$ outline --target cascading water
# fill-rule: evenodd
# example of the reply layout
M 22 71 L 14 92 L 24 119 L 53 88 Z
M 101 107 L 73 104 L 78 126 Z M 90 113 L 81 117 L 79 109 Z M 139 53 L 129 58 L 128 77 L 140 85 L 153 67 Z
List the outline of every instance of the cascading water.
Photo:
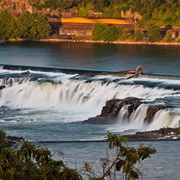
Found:
M 1 78 L 1 85 L 6 86 L 1 90 L 0 97 L 0 101 L 1 105 L 10 106 L 17 108 L 23 108 L 47 110 L 59 111 L 62 112 L 62 108 L 66 113 L 72 111 L 76 114 L 77 118 L 68 121 L 66 122 L 81 121 L 92 116 L 98 115 L 101 111 L 102 107 L 105 105 L 106 101 L 114 98 L 119 99 L 123 99 L 127 97 L 134 97 L 141 98 L 146 104 L 141 104 L 128 118 L 127 106 L 125 106 L 120 110 L 118 118 L 119 120 L 118 124 L 126 124 L 128 128 L 141 129 L 145 127 L 144 120 L 147 112 L 148 104 L 159 103 L 161 104 L 166 103 L 162 100 L 171 97 L 180 97 L 180 91 L 175 89 L 171 80 L 172 88 L 165 88 L 161 87 L 161 84 L 169 84 L 170 81 L 164 80 L 155 80 L 146 78 L 136 79 L 127 79 L 120 77 L 116 77 L 104 75 L 102 76 L 98 75 L 93 77 L 89 76 L 80 76 L 76 74 L 52 73 L 35 72 L 33 71 L 28 75 L 25 76 L 18 71 L 17 72 L 9 71 L 8 78 L 6 71 L 5 77 Z M 159 111 L 154 117 L 153 121 L 149 126 L 150 129 L 155 129 L 166 126 L 177 126 L 177 117 L 180 114 L 171 115 L 170 111 Z M 85 116 L 80 118 L 77 114 L 86 114 Z M 152 84 L 158 84 L 159 88 Z M 161 119 L 163 118 L 168 119 L 167 121 Z
M 174 113 L 170 110 L 160 110 L 155 114 L 151 123 L 149 124 L 146 123 L 145 120 L 147 113 L 148 105 L 144 104 L 141 104 L 135 111 L 134 110 L 130 116 L 129 115 L 128 110 L 128 106 L 123 106 L 120 111 L 118 117 L 118 123 L 121 125 L 123 125 L 130 129 L 145 130 L 155 130 L 159 129 L 163 127 L 177 127 L 180 119 L 180 114 L 178 113 L 176 114 Z

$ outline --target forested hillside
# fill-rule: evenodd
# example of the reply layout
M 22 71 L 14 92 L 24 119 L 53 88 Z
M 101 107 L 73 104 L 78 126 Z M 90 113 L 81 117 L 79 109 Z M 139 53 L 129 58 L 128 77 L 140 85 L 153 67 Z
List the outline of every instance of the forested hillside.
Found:
M 155 24 L 159 26 L 180 26 L 180 0 L 28 0 L 24 1 L 20 0 L 4 0 L 0 0 L 0 10 L 5 8 L 9 10 L 14 14 L 19 15 L 23 10 L 27 10 L 28 12 L 32 12 L 41 11 L 49 16 L 56 17 L 95 17 L 118 18 L 125 18 L 132 19 L 136 23 L 143 26 L 147 26 L 150 24 Z

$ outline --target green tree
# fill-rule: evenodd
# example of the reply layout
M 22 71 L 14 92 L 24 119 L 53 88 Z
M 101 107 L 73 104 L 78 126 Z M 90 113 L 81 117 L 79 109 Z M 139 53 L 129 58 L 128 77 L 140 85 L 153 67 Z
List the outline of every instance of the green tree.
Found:
M 154 25 L 150 25 L 148 29 L 147 36 L 149 41 L 152 42 L 156 42 L 161 40 L 162 38 L 161 34 L 160 33 L 160 28 L 158 26 Z
M 44 15 L 40 12 L 38 13 L 32 14 L 33 18 L 32 19 L 32 25 L 31 30 L 35 33 L 31 33 L 33 34 L 32 39 L 40 39 L 49 37 L 51 30 L 51 28 L 45 15 Z
M 30 39 L 31 36 L 30 33 L 31 35 L 30 31 L 31 27 L 32 17 L 30 13 L 26 11 L 24 11 L 18 18 L 16 22 L 17 26 L 17 28 L 15 32 L 16 37 Z
M 124 41 L 125 40 L 129 39 L 131 36 L 131 35 L 128 29 L 126 28 L 122 28 L 124 29 L 121 29 L 119 37 L 119 39 Z
M 172 34 L 171 30 L 168 30 L 166 33 L 165 37 L 165 41 L 168 42 L 172 42 L 173 38 L 172 39 Z
M 9 144 L 6 139 L 6 133 L 0 129 L 0 179 L 8 179 L 12 180 L 17 179 L 29 180 L 36 179 L 55 179 L 70 180 L 68 179 L 77 180 L 82 180 L 82 176 L 74 169 L 69 168 L 65 166 L 62 160 L 56 160 L 52 159 L 53 156 L 50 151 L 46 148 L 41 147 L 37 147 L 31 143 L 26 141 L 20 147 L 16 147 Z M 115 156 L 113 160 L 109 161 L 106 157 L 101 160 L 103 167 L 104 172 L 102 176 L 98 177 L 94 174 L 90 174 L 93 172 L 90 166 L 86 170 L 90 173 L 89 176 L 91 180 L 102 180 L 109 174 L 111 170 L 115 167 L 117 173 L 120 172 L 121 177 L 125 177 L 125 179 L 138 179 L 141 173 L 138 168 L 139 163 L 145 159 L 156 153 L 156 149 L 149 147 L 145 147 L 141 145 L 137 148 L 127 146 L 128 140 L 124 137 L 117 134 L 113 134 L 109 133 L 107 136 L 107 140 L 109 143 L 109 149 L 115 149 Z
M 103 33 L 106 27 L 106 26 L 100 23 L 95 23 L 92 28 L 92 39 L 96 41 L 103 40 Z
M 139 179 L 142 174 L 138 167 L 141 162 L 145 159 L 150 158 L 152 154 L 154 154 L 157 152 L 156 149 L 146 146 L 141 145 L 137 148 L 127 146 L 128 139 L 118 134 L 113 134 L 109 133 L 107 137 L 107 141 L 109 142 L 109 149 L 115 149 L 116 154 L 115 152 L 114 160 L 110 161 L 106 158 L 103 158 L 102 161 L 103 171 L 103 175 L 100 177 L 95 177 L 94 174 L 91 178 L 91 180 L 104 180 L 104 178 L 108 175 L 109 175 L 111 180 L 111 173 L 114 168 L 118 174 L 119 171 L 121 179 L 131 180 L 135 179 Z M 111 162 L 110 164 L 108 163 Z
M 53 160 L 52 157 L 51 153 L 48 149 L 41 147 L 36 148 L 33 144 L 29 142 L 25 142 L 21 147 L 16 149 L 12 146 L 9 145 L 5 140 L 5 135 L 6 135 L 4 131 L 0 131 L 0 179 L 6 179 L 10 180 L 19 179 L 25 180 L 40 179 L 59 179 L 70 180 L 68 179 L 77 180 L 82 180 L 82 178 L 80 174 L 74 169 L 69 168 L 64 165 L 63 161 L 59 160 Z
M 16 24 L 17 22 L 16 37 L 18 37 L 28 39 L 37 39 L 46 38 L 49 36 L 50 32 L 51 29 L 46 17 L 46 16 L 41 13 L 32 13 L 32 14 L 26 11 L 22 13 L 17 20 Z
M 134 35 L 135 41 L 141 41 L 143 38 L 143 34 L 141 30 L 139 29 L 135 29 L 134 31 Z
M 117 27 L 116 29 L 116 27 L 112 25 L 108 25 L 108 27 L 107 25 L 103 32 L 103 40 L 107 42 L 112 42 L 117 40 L 119 36 L 119 31 Z
M 14 18 L 9 11 L 5 9 L 5 10 L 0 11 L 0 39 L 7 39 L 14 38 L 14 33 L 16 26 L 16 24 Z
M 79 5 L 78 16 L 83 17 L 88 17 L 88 13 L 91 8 L 92 4 L 90 3 L 85 4 L 87 5 L 81 4 Z

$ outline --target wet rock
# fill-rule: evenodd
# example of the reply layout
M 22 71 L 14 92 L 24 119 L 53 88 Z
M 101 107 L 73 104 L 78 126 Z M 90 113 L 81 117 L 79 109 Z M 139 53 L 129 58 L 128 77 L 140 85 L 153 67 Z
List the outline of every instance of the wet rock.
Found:
M 129 98 L 121 99 L 112 99 L 107 101 L 105 106 L 103 108 L 100 115 L 99 115 L 95 117 L 90 118 L 83 122 L 96 123 L 115 123 L 120 110 L 121 110 L 122 107 L 128 105 L 128 116 L 130 116 L 133 111 L 136 110 L 141 103 L 140 99 L 133 97 L 127 97 Z
M 22 137 L 10 136 L 6 136 L 5 139 L 5 141 L 12 143 L 21 142 L 25 142 L 24 138 Z
M 0 90 L 4 89 L 6 86 L 5 85 L 1 85 L 0 88 Z
M 128 140 L 133 141 L 150 141 L 167 140 L 180 140 L 180 127 L 176 128 L 161 128 L 158 130 L 151 131 L 139 132 L 134 133 L 136 134 L 124 135 Z
M 147 111 L 145 120 L 143 121 L 146 123 L 151 123 L 155 114 L 160 110 L 166 109 L 171 107 L 170 106 L 160 105 L 153 105 L 155 106 L 150 106 Z

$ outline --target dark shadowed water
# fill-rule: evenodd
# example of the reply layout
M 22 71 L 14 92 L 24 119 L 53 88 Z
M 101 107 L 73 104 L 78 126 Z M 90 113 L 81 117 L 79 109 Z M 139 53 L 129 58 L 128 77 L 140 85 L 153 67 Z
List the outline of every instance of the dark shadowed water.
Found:
M 74 68 L 80 68 L 100 70 L 108 70 L 115 71 L 133 69 L 139 65 L 143 65 L 144 69 L 144 72 L 148 72 L 164 74 L 169 75 L 180 75 L 179 66 L 180 68 L 180 46 L 171 46 L 149 45 L 125 45 L 109 44 L 77 43 L 51 42 L 53 43 L 45 42 L 16 42 L 12 43 L 0 44 L 1 63 L 10 64 L 32 65 L 41 66 L 50 66 Z

